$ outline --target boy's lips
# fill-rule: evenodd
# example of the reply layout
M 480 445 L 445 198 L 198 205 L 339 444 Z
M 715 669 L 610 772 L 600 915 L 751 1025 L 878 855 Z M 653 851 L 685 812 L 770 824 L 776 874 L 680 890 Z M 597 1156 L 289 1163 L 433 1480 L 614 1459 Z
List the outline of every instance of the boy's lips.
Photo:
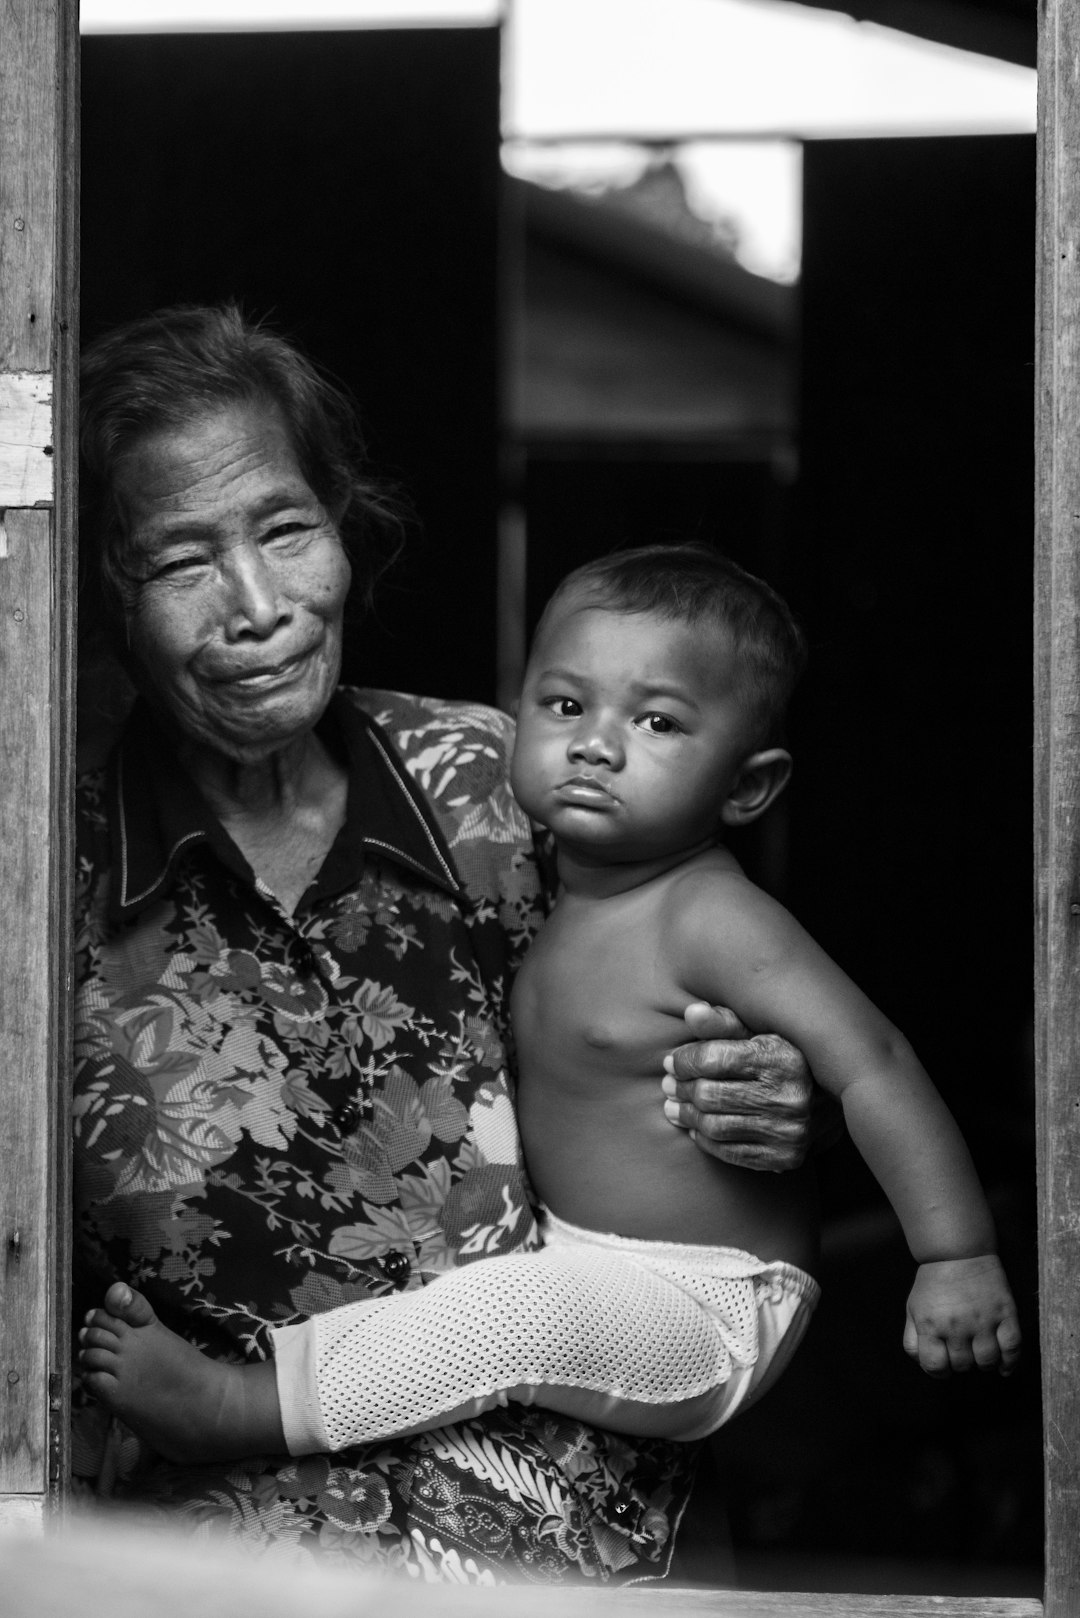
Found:
M 569 778 L 560 783 L 556 790 L 559 797 L 565 801 L 590 806 L 611 804 L 617 801 L 611 791 L 596 777 L 582 775 Z

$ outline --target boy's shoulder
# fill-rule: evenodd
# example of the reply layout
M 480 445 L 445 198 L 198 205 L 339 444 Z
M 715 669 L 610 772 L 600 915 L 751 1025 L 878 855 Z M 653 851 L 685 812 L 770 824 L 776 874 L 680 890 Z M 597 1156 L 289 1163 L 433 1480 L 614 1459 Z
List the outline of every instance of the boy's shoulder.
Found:
M 665 929 L 673 942 L 691 952 L 704 951 L 738 954 L 743 962 L 777 951 L 789 951 L 803 934 L 797 922 L 781 904 L 747 876 L 736 858 L 720 845 L 690 859 L 668 874 L 663 899 Z
M 665 900 L 680 908 L 710 906 L 718 900 L 736 900 L 752 902 L 752 895 L 763 893 L 748 877 L 737 859 L 723 845 L 716 845 L 694 855 L 675 866 L 661 878 Z

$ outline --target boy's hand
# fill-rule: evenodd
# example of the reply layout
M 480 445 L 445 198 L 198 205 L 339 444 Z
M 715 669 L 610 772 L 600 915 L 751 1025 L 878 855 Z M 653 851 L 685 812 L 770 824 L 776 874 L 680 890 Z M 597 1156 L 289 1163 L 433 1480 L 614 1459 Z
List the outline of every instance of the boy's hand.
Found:
M 981 1369 L 997 1367 L 1001 1375 L 1009 1375 L 1019 1359 L 1021 1338 L 1014 1300 L 999 1259 L 993 1253 L 979 1257 L 921 1263 L 907 1305 L 904 1347 L 928 1375 L 939 1378 L 977 1366 Z
M 836 1140 L 842 1128 L 840 1109 L 815 1085 L 802 1053 L 775 1034 L 751 1035 L 731 1010 L 701 1002 L 688 1007 L 684 1018 L 694 1041 L 678 1048 L 665 1059 L 665 1114 L 673 1124 L 690 1131 L 699 1149 L 735 1166 L 779 1172 L 797 1169 L 811 1152 Z

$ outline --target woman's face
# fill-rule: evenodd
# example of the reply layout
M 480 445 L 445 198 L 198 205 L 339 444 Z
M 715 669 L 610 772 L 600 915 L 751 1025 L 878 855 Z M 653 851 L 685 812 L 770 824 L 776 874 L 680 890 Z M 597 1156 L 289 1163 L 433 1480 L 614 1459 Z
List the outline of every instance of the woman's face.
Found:
M 186 741 L 243 763 L 263 760 L 303 737 L 322 714 L 339 678 L 343 609 L 351 573 L 336 527 L 302 475 L 280 414 L 270 405 L 250 402 L 217 408 L 183 426 L 146 434 L 125 456 L 117 477 L 117 494 L 128 519 L 129 570 L 137 581 L 126 627 L 136 680 L 145 696 L 171 719 Z

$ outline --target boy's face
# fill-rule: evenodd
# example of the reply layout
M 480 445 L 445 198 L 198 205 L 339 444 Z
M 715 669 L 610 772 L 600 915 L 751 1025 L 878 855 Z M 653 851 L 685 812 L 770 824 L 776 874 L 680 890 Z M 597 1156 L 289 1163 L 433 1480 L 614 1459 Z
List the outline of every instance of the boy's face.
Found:
M 711 839 L 752 745 L 751 716 L 732 647 L 721 629 L 706 623 L 693 627 L 649 613 L 624 613 L 581 604 L 571 596 L 551 613 L 536 642 L 526 670 L 511 777 L 514 793 L 526 812 L 554 832 L 561 845 L 604 863 L 651 859 L 690 850 Z

